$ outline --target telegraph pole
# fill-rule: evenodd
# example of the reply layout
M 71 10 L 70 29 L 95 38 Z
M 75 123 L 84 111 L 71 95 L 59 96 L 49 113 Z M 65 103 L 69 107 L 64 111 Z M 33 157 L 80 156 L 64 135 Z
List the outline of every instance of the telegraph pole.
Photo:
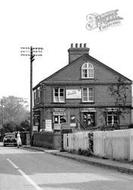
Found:
M 34 47 L 30 46 L 32 47 L 21 47 L 21 56 L 29 56 L 30 60 L 30 135 L 32 139 L 33 131 L 33 111 L 32 109 L 33 105 L 32 107 L 33 99 L 33 92 L 32 94 L 33 90 L 32 92 L 33 84 L 33 64 L 32 64 L 35 59 L 35 56 L 42 56 L 42 52 L 43 48 L 41 47 Z

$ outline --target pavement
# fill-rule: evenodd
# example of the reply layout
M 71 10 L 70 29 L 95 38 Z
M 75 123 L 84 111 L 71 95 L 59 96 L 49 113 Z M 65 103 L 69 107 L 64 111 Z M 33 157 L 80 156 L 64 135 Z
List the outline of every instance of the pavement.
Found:
M 105 168 L 116 170 L 120 172 L 133 175 L 133 162 L 125 161 L 119 161 L 113 160 L 102 158 L 97 157 L 93 156 L 87 156 L 79 155 L 74 153 L 64 152 L 66 151 L 54 150 L 46 149 L 41 147 L 29 146 L 23 146 L 23 148 L 26 148 L 39 151 L 43 151 L 43 152 L 57 156 L 63 157 L 69 159 L 75 160 L 82 163 L 86 163 L 92 165 Z

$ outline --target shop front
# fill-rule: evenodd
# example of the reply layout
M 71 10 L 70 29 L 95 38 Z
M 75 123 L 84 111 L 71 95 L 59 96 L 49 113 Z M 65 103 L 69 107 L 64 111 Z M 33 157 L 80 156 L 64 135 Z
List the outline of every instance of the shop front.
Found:
M 62 131 L 73 131 L 78 130 L 82 128 L 83 129 L 88 130 L 93 127 L 95 127 L 96 123 L 96 110 L 94 108 L 90 108 L 84 109 L 85 108 L 79 109 L 75 109 L 67 108 L 69 109 L 60 108 L 56 108 L 54 109 L 53 110 L 53 129 L 55 132 Z
M 54 132 L 67 132 L 71 131 L 70 123 L 69 119 L 70 121 L 69 117 L 70 119 L 69 115 L 69 111 L 67 109 L 61 108 L 54 108 L 53 111 L 53 128 Z

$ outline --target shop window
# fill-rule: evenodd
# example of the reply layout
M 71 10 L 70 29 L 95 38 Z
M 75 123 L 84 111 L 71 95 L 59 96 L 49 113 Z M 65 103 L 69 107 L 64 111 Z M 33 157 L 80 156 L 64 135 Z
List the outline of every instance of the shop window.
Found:
M 64 88 L 54 88 L 53 91 L 53 101 L 56 102 L 65 102 L 65 95 Z
M 112 126 L 118 124 L 118 116 L 116 112 L 108 112 L 107 115 L 107 125 L 111 126 L 110 125 Z
M 60 123 L 66 123 L 66 116 L 65 115 L 61 115 L 60 118 Z
M 81 77 L 84 79 L 88 78 L 86 79 L 90 78 L 94 78 L 94 68 L 92 64 L 90 63 L 84 63 L 81 68 Z
M 59 123 L 59 118 L 56 114 L 56 116 L 54 116 L 54 123 L 57 124 Z
M 94 89 L 92 88 L 82 88 L 82 102 L 94 102 Z
M 91 127 L 95 126 L 95 113 L 93 112 L 83 112 L 82 115 L 82 123 L 84 128 L 89 129 L 87 128 Z
M 54 124 L 59 124 L 66 123 L 66 115 L 54 115 Z

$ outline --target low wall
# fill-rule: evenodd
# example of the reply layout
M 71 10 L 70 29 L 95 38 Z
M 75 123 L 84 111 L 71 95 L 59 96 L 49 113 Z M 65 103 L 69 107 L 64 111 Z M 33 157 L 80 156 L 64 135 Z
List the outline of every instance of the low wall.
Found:
M 132 161 L 133 159 L 133 129 L 126 129 L 128 130 L 124 130 L 104 131 L 94 131 L 93 134 L 92 145 L 93 143 L 93 154 L 97 156 L 107 158 L 119 160 L 127 160 L 125 159 Z M 84 131 L 86 132 L 78 132 L 71 134 L 64 134 L 63 141 L 63 145 L 64 149 L 68 151 L 73 150 L 77 150 L 79 149 L 86 150 L 90 148 L 89 145 L 90 147 L 89 141 L 90 143 L 89 134 L 90 132 L 88 131 Z
M 32 142 L 33 146 L 37 146 L 51 149 L 60 149 L 61 147 L 61 135 L 59 134 L 55 134 L 51 132 L 45 132 L 41 133 L 36 133 L 33 135 L 33 139 Z

